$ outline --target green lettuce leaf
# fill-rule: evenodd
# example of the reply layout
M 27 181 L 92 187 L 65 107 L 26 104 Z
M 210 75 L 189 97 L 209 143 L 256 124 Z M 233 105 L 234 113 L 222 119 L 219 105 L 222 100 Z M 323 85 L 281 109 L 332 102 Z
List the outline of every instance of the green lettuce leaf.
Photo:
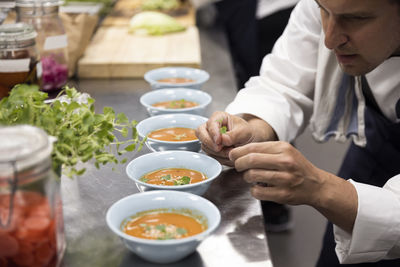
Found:
M 177 20 L 170 16 L 159 12 L 151 11 L 146 11 L 137 14 L 130 19 L 129 32 L 132 33 L 143 33 L 151 35 L 161 35 L 174 32 L 184 31 L 186 28 L 177 21 Z

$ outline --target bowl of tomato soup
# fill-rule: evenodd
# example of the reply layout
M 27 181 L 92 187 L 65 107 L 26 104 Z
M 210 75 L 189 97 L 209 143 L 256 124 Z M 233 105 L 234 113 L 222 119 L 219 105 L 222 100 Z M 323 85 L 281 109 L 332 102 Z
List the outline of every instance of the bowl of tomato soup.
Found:
M 153 151 L 157 151 L 180 150 L 197 152 L 201 150 L 201 144 L 195 133 L 195 129 L 207 121 L 207 118 L 198 115 L 188 114 L 179 114 L 169 114 L 150 117 L 139 122 L 136 127 L 138 133 L 141 138 L 146 138 L 146 144 L 149 149 Z
M 128 177 L 134 181 L 141 192 L 156 190 L 172 190 L 188 192 L 199 195 L 203 195 L 207 190 L 211 184 L 220 174 L 222 170 L 221 164 L 213 158 L 201 153 L 186 151 L 166 151 L 162 152 L 155 152 L 143 155 L 134 159 L 127 165 L 126 170 Z
M 154 69 L 149 71 L 145 73 L 144 78 L 150 85 L 153 90 L 157 89 L 182 87 L 195 89 L 199 90 L 204 83 L 210 78 L 209 73 L 201 69 L 186 67 L 164 67 L 162 68 Z
M 169 114 L 185 113 L 187 114 L 204 115 L 206 111 L 206 107 L 211 103 L 212 97 L 207 93 L 203 91 L 193 89 L 185 88 L 170 88 L 172 89 L 159 90 L 155 90 L 148 92 L 141 96 L 140 102 L 146 109 L 150 116 Z
M 213 203 L 203 197 L 184 192 L 170 191 L 154 191 L 130 195 L 115 202 L 108 210 L 106 216 L 106 221 L 108 226 L 114 233 L 120 237 L 122 241 L 128 249 L 140 257 L 148 261 L 156 263 L 167 263 L 176 262 L 194 252 L 200 243 L 214 232 L 220 223 L 221 217 L 219 210 Z

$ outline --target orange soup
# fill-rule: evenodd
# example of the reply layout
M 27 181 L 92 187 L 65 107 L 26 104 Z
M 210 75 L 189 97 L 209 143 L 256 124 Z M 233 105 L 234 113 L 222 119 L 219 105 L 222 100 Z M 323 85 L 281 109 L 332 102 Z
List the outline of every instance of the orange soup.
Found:
M 183 99 L 179 100 L 175 100 L 171 101 L 159 102 L 152 104 L 152 106 L 160 108 L 171 109 L 189 108 L 193 107 L 198 106 L 198 103 L 194 102 L 195 101 L 190 101 Z
M 195 130 L 190 128 L 180 127 L 172 127 L 170 128 L 164 128 L 153 131 L 149 133 L 148 137 L 151 138 L 163 141 L 171 141 L 175 142 L 186 141 L 191 141 L 196 140 L 198 139 L 195 134 Z
M 146 174 L 140 178 L 140 181 L 151 184 L 160 185 L 165 185 L 170 186 L 177 185 L 192 184 L 200 182 L 207 179 L 206 175 L 198 171 L 189 169 L 181 168 L 165 168 L 163 169 L 157 170 Z
M 177 77 L 173 77 L 169 78 L 159 79 L 158 82 L 167 83 L 177 84 L 182 83 L 188 83 L 195 82 L 195 80 L 189 78 Z
M 127 234 L 135 237 L 147 239 L 162 240 L 175 239 L 179 239 L 198 234 L 204 231 L 207 227 L 201 223 L 195 218 L 185 214 L 174 212 L 150 211 L 138 216 L 134 216 L 125 220 L 121 226 L 122 230 Z

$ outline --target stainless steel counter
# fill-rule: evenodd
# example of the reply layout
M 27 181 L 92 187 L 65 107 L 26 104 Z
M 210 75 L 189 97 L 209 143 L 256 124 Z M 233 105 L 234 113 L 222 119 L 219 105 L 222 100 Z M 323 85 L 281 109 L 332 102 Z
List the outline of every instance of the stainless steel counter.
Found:
M 159 266 L 140 259 L 126 249 L 122 243 L 107 227 L 105 217 L 108 208 L 116 201 L 125 196 L 139 192 L 134 183 L 129 179 L 125 173 L 126 164 L 120 166 L 105 166 L 98 170 L 93 166 L 87 163 L 87 172 L 81 177 L 71 180 L 66 177 L 62 177 L 62 190 L 67 248 L 64 258 L 63 266 L 73 267 L 88 266 L 126 267 L 131 266 Z M 200 245 L 195 253 L 179 262 L 162 266 L 188 266 L 192 267 L 215 266 L 245 267 L 250 266 L 272 266 L 263 224 L 261 209 L 258 201 L 251 197 L 247 184 L 243 182 L 241 175 L 233 169 L 225 168 L 220 177 L 215 181 L 207 192 L 205 197 L 217 205 L 221 212 L 222 218 L 221 224 L 215 234 L 207 239 Z M 208 110 L 208 116 L 213 111 L 223 109 L 233 98 L 236 92 L 232 68 L 224 37 L 217 29 L 200 29 L 203 67 L 211 76 L 210 80 L 204 85 L 203 90 L 211 94 L 213 101 Z M 124 112 L 129 118 L 139 121 L 147 117 L 146 110 L 139 104 L 139 99 L 142 94 L 150 90 L 148 84 L 141 80 L 82 80 L 71 83 L 83 91 L 90 93 L 96 100 L 95 106 L 97 110 L 101 110 L 105 106 L 111 106 L 118 112 Z M 145 146 L 142 151 L 128 155 L 129 160 L 141 154 L 150 152 Z M 116 167 L 115 172 L 111 169 Z

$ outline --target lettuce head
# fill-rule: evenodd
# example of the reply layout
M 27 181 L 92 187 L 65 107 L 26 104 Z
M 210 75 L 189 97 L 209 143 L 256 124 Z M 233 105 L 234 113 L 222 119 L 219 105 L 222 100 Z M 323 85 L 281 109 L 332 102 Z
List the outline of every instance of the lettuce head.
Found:
M 174 32 L 184 31 L 186 28 L 177 21 L 177 20 L 170 16 L 160 12 L 152 11 L 145 11 L 134 15 L 130 21 L 129 26 L 129 33 L 142 33 L 150 35 L 161 35 Z

